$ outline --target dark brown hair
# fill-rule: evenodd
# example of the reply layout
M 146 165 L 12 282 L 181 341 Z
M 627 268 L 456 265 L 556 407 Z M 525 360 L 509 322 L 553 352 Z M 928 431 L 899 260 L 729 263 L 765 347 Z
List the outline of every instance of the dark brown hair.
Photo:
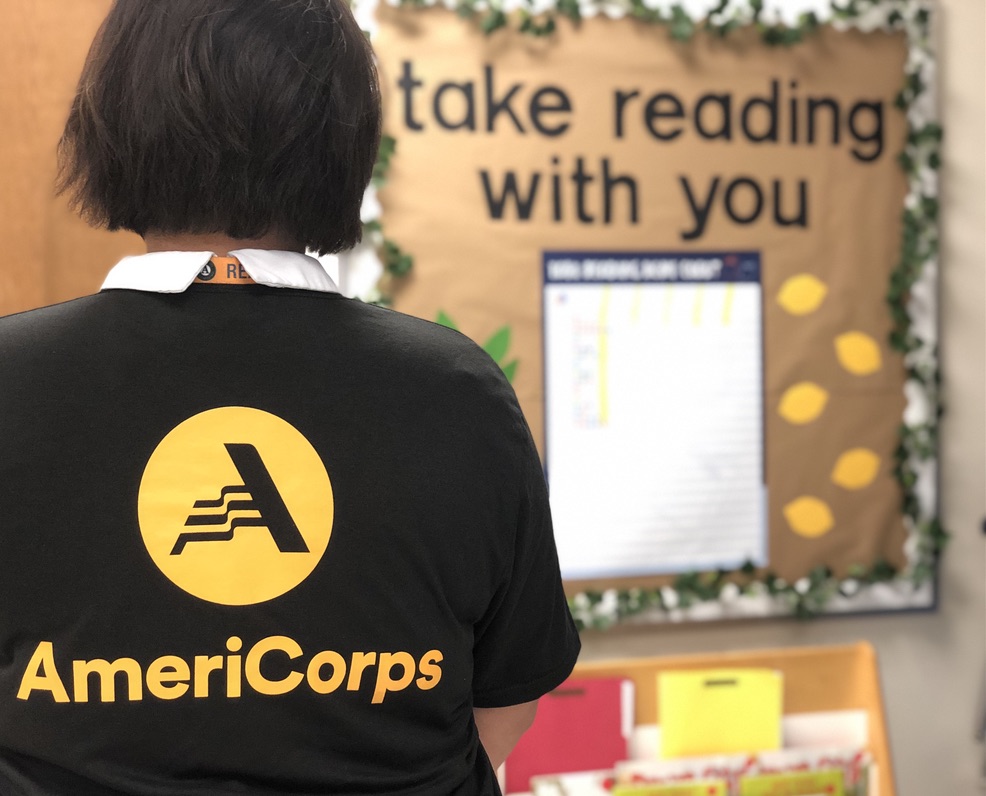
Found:
M 380 134 L 379 85 L 370 47 L 344 0 L 116 0 L 91 48 L 61 142 L 59 191 L 70 191 L 74 205 L 89 222 L 106 228 L 169 234 L 220 232 L 237 239 L 256 238 L 275 230 L 320 253 L 340 252 L 361 239 L 360 204 L 375 160 Z

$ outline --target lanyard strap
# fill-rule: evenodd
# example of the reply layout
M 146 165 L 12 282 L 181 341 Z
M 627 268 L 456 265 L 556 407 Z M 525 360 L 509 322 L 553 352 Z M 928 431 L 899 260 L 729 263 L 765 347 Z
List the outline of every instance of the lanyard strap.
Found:
M 194 284 L 202 284 L 241 285 L 256 284 L 243 267 L 237 257 L 227 257 L 213 256 L 194 280 Z

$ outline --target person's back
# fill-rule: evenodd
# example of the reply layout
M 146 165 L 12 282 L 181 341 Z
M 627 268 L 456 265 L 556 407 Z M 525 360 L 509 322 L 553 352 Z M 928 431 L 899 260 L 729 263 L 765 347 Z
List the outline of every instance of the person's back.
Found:
M 179 220 L 156 226 L 149 203 L 131 200 L 144 222 L 113 216 L 127 198 L 84 178 L 81 202 L 90 215 L 186 250 L 135 257 L 114 269 L 100 294 L 0 320 L 0 655 L 0 794 L 493 794 L 498 792 L 479 734 L 491 749 L 481 718 L 533 701 L 567 677 L 579 646 L 561 591 L 543 479 L 532 441 L 512 391 L 495 364 L 470 341 L 450 330 L 339 296 L 315 260 L 287 251 L 238 250 L 231 280 L 216 279 L 210 252 L 187 251 L 186 238 L 253 239 L 270 232 L 324 252 L 352 244 L 358 231 L 358 198 L 369 174 L 374 146 L 366 145 L 336 219 L 312 235 L 312 218 L 280 217 L 260 201 L 267 225 L 230 231 L 228 219 L 189 227 Z M 328 19 L 361 35 L 341 7 L 324 4 Z M 360 147 L 343 143 L 323 181 Z M 238 7 L 258 4 L 216 0 L 236 23 Z M 243 212 L 226 196 L 226 210 L 243 222 Z M 134 15 L 155 4 L 131 1 Z M 70 119 L 68 143 L 81 145 Z M 365 121 L 375 141 L 377 116 Z

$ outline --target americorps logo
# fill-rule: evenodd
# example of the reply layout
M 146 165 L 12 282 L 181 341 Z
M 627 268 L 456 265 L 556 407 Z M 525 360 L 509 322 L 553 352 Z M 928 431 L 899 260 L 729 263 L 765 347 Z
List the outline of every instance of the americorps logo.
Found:
M 225 605 L 248 605 L 271 600 L 293 589 L 309 576 L 325 554 L 332 531 L 334 508 L 333 490 L 326 468 L 311 443 L 293 426 L 273 414 L 249 407 L 220 407 L 189 417 L 166 435 L 153 452 L 144 470 L 138 497 L 138 518 L 141 535 L 152 560 L 172 584 L 201 599 Z
M 270 413 L 247 407 L 223 407 L 196 414 L 170 431 L 152 453 L 143 473 L 137 502 L 140 533 L 153 562 L 174 585 L 198 598 L 223 605 L 249 605 L 274 599 L 304 582 L 325 555 L 332 530 L 334 509 L 333 490 L 324 463 L 308 440 L 288 422 Z M 82 640 L 44 639 L 37 642 L 24 667 L 16 699 L 79 705 L 95 702 L 195 699 L 238 699 L 247 695 L 279 696 L 300 690 L 322 698 L 358 696 L 378 706 L 391 694 L 404 691 L 430 692 L 442 682 L 444 652 L 425 643 L 414 651 L 333 648 L 329 639 L 306 650 L 287 634 L 270 629 L 270 635 L 248 641 L 235 634 L 197 654 L 162 654 L 152 660 L 131 655 L 94 656 Z M 283 668 L 274 680 L 265 664 L 268 658 L 279 660 Z

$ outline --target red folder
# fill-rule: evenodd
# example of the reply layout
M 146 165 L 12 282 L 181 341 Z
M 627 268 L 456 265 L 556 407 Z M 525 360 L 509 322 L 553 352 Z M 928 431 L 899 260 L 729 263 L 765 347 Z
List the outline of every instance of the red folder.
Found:
M 609 769 L 628 757 L 628 746 L 634 723 L 633 711 L 634 697 L 632 681 L 622 678 L 577 679 L 572 678 L 540 699 L 534 724 L 523 736 L 506 761 L 506 793 L 529 792 L 531 776 Z

